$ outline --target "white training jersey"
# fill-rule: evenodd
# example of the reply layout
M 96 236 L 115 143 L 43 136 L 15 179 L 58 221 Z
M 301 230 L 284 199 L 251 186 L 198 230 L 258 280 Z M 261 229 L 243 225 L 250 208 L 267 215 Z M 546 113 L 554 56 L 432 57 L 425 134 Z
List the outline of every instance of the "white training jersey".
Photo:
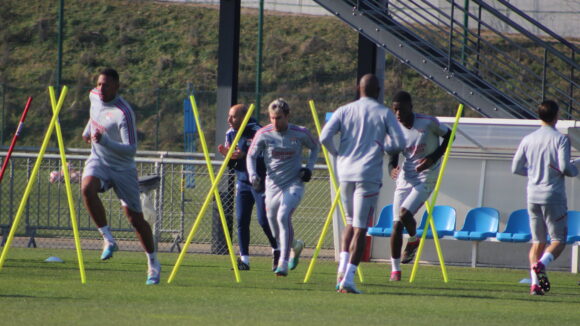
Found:
M 123 170 L 136 167 L 134 158 L 137 150 L 137 136 L 134 113 L 130 105 L 120 96 L 115 97 L 111 102 L 103 102 L 100 97 L 100 92 L 96 89 L 92 89 L 89 96 L 91 104 L 90 111 L 90 119 L 82 135 L 89 138 L 98 130 L 103 134 L 99 143 L 91 142 L 91 153 L 88 160 L 99 160 L 102 164 L 115 170 Z
M 332 154 L 337 156 L 337 171 L 340 182 L 369 182 L 381 184 L 383 172 L 382 166 L 387 136 L 390 140 L 390 150 L 397 154 L 404 146 L 404 140 L 398 122 L 391 110 L 370 97 L 363 97 L 358 100 L 338 108 L 332 115 L 331 119 L 326 124 L 321 132 L 320 141 L 328 150 Z M 340 132 L 340 144 L 338 150 L 334 147 L 333 136 Z
M 550 126 L 543 126 L 523 138 L 513 159 L 512 166 L 512 172 L 521 175 L 528 176 L 527 193 L 528 203 L 541 204 L 566 204 L 565 182 L 564 177 L 569 176 L 573 177 L 578 175 L 578 170 L 571 160 L 570 140 L 567 136 L 560 133 L 554 128 Z
M 398 179 L 413 184 L 421 183 L 429 181 L 434 181 L 437 177 L 437 172 L 441 164 L 441 160 L 437 160 L 431 167 L 418 173 L 415 169 L 420 165 L 419 161 L 432 153 L 439 147 L 440 143 L 439 138 L 444 136 L 450 130 L 444 125 L 440 124 L 438 120 L 434 117 L 422 114 L 414 113 L 414 119 L 413 126 L 409 129 L 399 122 L 400 127 L 405 139 L 405 148 L 402 153 L 405 159 L 402 166 Z
M 256 161 L 260 154 L 263 153 L 266 167 L 266 188 L 282 190 L 295 183 L 300 182 L 300 170 L 302 167 L 302 150 L 304 146 L 310 149 L 310 156 L 306 167 L 312 171 L 316 162 L 320 148 L 319 143 L 306 128 L 297 125 L 289 124 L 287 130 L 281 132 L 275 131 L 273 125 L 271 124 L 260 129 L 255 135 L 251 144 L 247 157 L 247 167 L 250 180 L 257 175 L 256 166 Z

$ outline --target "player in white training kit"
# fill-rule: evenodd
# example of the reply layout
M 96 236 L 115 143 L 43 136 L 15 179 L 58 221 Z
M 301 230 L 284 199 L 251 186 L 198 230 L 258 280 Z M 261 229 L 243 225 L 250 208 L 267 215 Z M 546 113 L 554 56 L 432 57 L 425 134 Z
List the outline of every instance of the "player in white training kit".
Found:
M 346 211 L 347 224 L 342 236 L 339 265 L 337 275 L 337 291 L 345 293 L 360 293 L 356 288 L 354 282 L 354 276 L 363 254 L 365 245 L 365 239 L 369 218 L 375 215 L 378 197 L 382 183 L 384 147 L 388 136 L 391 141 L 391 151 L 398 153 L 404 144 L 400 128 L 392 112 L 386 107 L 377 101 L 380 89 L 378 79 L 373 74 L 367 74 L 361 78 L 358 87 L 360 95 L 360 99 L 337 109 L 321 132 L 320 141 L 328 150 L 331 154 L 337 157 L 337 172 L 340 183 L 341 199 Z M 340 132 L 340 144 L 338 150 L 334 147 L 333 136 Z
M 542 295 L 550 290 L 550 285 L 546 272 L 548 265 L 560 255 L 566 246 L 567 226 L 567 201 L 565 189 L 565 176 L 573 177 L 578 175 L 578 170 L 571 160 L 570 140 L 555 128 L 558 118 L 558 106 L 555 101 L 548 100 L 541 103 L 538 109 L 538 113 L 542 125 L 539 129 L 523 138 L 513 159 L 512 166 L 512 173 L 528 177 L 527 192 L 528 211 L 530 218 L 530 228 L 532 235 L 532 245 L 529 253 L 531 281 L 530 295 Z M 546 248 L 548 233 L 551 239 L 551 244 Z
M 280 255 L 278 266 L 275 271 L 276 276 L 287 276 L 289 268 L 294 269 L 297 265 L 300 252 L 304 242 L 294 241 L 294 232 L 291 218 L 304 193 L 304 182 L 310 181 L 312 173 L 320 148 L 317 141 L 306 128 L 289 123 L 290 106 L 282 99 L 277 99 L 269 105 L 268 110 L 271 124 L 260 129 L 255 135 L 250 147 L 247 157 L 247 168 L 252 185 L 257 188 L 261 187 L 260 180 L 256 167 L 258 156 L 263 153 L 266 169 L 265 193 L 266 197 L 266 212 L 269 224 L 279 245 Z M 302 167 L 302 152 L 303 146 L 310 150 L 310 155 L 306 167 Z M 294 244 L 294 256 L 289 264 L 290 253 L 292 244 Z
M 389 165 L 391 177 L 396 181 L 396 188 L 393 201 L 393 232 L 391 238 L 391 257 L 392 269 L 390 281 L 400 281 L 401 277 L 400 264 L 410 263 L 414 257 L 420 240 L 416 236 L 416 222 L 414 216 L 433 191 L 436 181 L 440 164 L 440 158 L 444 153 L 451 135 L 451 130 L 442 124 L 434 117 L 413 112 L 411 95 L 404 91 L 400 91 L 393 97 L 392 108 L 397 116 L 405 141 L 405 147 L 402 153 L 405 159 L 401 168 L 398 163 L 399 155 L 392 155 Z M 402 260 L 401 255 L 403 228 L 407 229 L 409 237 Z M 439 143 L 441 136 L 443 141 Z
M 137 135 L 134 114 L 129 104 L 121 97 L 117 95 L 119 87 L 119 75 L 115 70 L 108 68 L 101 71 L 98 77 L 97 87 L 90 92 L 90 119 L 82 135 L 84 140 L 91 144 L 91 153 L 85 164 L 83 172 L 81 188 L 84 204 L 104 239 L 104 246 L 101 259 L 106 260 L 112 257 L 118 247 L 107 223 L 105 209 L 97 193 L 113 188 L 121 202 L 125 213 L 136 232 L 148 258 L 148 276 L 146 284 L 158 284 L 161 270 L 160 264 L 156 254 L 151 228 L 143 216 L 140 199 L 137 171 L 134 158 L 137 147 Z

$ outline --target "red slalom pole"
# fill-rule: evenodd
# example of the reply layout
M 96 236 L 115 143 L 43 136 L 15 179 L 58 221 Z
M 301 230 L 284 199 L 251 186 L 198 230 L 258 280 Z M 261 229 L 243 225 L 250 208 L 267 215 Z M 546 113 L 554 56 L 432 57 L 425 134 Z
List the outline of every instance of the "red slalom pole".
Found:
M 6 157 L 3 163 L 2 168 L 0 172 L 0 183 L 2 180 L 14 147 L 23 127 L 23 126 L 26 116 L 31 104 L 33 98 L 29 97 L 26 104 L 18 125 L 16 132 L 13 138 Z

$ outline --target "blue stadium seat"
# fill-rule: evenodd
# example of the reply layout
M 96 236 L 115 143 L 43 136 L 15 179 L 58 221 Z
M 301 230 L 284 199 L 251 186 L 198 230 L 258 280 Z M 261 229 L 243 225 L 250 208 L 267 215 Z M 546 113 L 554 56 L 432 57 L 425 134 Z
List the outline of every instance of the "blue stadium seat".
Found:
M 527 209 L 521 209 L 515 211 L 511 213 L 508 219 L 506 227 L 504 231 L 496 234 L 496 239 L 502 242 L 526 242 L 530 241 L 531 237 L 529 222 L 529 217 Z
M 498 230 L 500 215 L 497 209 L 488 207 L 478 207 L 470 210 L 467 214 L 463 228 L 459 231 L 454 232 L 454 237 L 460 240 L 481 241 L 491 237 L 495 237 Z
M 386 206 L 382 209 L 378 220 L 375 226 L 368 228 L 367 234 L 371 236 L 390 237 L 392 233 L 393 215 L 393 205 L 391 204 Z
M 439 237 L 448 236 L 452 236 L 456 226 L 456 212 L 454 208 L 450 206 L 440 205 L 442 206 L 435 206 L 433 210 L 433 218 L 436 230 Z M 428 215 L 427 211 L 424 212 L 420 225 L 417 228 L 417 236 L 422 237 L 423 232 Z M 429 240 L 433 238 L 432 231 L 430 227 L 428 231 L 426 236 Z
M 575 242 L 580 241 L 580 211 L 568 211 L 568 220 L 567 224 L 568 228 L 567 241 L 565 241 L 569 244 L 571 244 Z

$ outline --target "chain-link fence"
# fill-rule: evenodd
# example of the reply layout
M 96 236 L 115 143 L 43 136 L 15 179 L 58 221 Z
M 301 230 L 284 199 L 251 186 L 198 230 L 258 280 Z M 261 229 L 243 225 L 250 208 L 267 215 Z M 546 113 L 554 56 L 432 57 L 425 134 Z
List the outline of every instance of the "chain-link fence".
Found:
M 149 194 L 155 214 L 150 221 L 153 228 L 159 251 L 179 251 L 191 229 L 211 186 L 205 162 L 197 154 L 171 153 L 158 153 L 157 157 L 152 156 L 144 157 L 140 155 L 136 160 L 140 176 L 157 174 L 162 178 L 158 187 Z M 23 247 L 62 248 L 75 248 L 65 187 L 60 174 L 61 161 L 58 154 L 50 153 L 45 155 L 19 224 L 12 246 Z M 330 190 L 326 166 L 316 166 L 312 181 L 306 185 L 305 195 L 293 218 L 296 237 L 304 240 L 307 248 L 305 255 L 311 255 L 320 235 L 330 204 Z M 4 244 L 21 201 L 37 156 L 36 153 L 14 153 L 0 188 L 0 227 Z M 79 183 L 87 151 L 78 151 L 68 157 L 72 177 L 75 206 L 83 249 L 101 249 L 102 244 L 100 235 L 82 203 Z M 190 252 L 201 253 L 228 254 L 217 209 L 214 201 L 204 216 L 189 248 Z M 119 201 L 112 190 L 101 195 L 113 233 L 119 241 L 121 250 L 142 250 L 129 223 L 123 213 Z M 238 249 L 237 229 L 234 206 L 235 178 L 233 172 L 224 175 L 219 187 L 230 232 L 236 253 Z M 254 210 L 251 227 L 250 255 L 272 255 L 267 239 L 257 221 Z M 332 232 L 328 232 L 321 253 L 321 257 L 334 257 Z M 220 161 L 213 161 L 214 169 L 219 169 Z M 188 159 L 187 154 L 194 159 Z

